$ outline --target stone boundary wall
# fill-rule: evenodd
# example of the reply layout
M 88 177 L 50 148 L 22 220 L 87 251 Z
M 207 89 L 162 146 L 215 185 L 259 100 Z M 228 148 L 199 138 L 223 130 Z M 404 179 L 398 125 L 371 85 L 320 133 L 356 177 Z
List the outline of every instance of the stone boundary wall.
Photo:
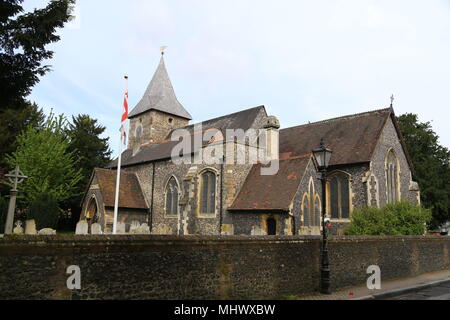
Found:
M 0 299 L 239 299 L 277 299 L 289 296 L 315 292 L 319 284 L 320 237 L 286 237 L 188 236 L 184 237 L 166 236 L 131 236 L 31 236 L 0 238 Z M 368 276 L 366 272 L 368 266 L 377 265 L 381 266 L 383 280 L 406 277 L 439 270 L 450 270 L 449 252 L 450 238 L 428 237 L 333 237 L 330 242 L 330 253 L 333 289 L 366 283 Z M 69 291 L 66 286 L 67 277 L 66 268 L 74 264 L 81 268 L 82 289 L 78 291 Z

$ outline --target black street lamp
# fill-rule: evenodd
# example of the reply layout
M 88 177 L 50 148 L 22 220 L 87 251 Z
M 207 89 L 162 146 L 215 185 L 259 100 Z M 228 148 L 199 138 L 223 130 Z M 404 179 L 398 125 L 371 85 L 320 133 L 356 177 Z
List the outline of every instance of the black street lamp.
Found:
M 328 250 L 328 232 L 326 222 L 326 210 L 327 206 L 326 201 L 326 191 L 327 175 L 327 171 L 330 161 L 332 154 L 332 150 L 326 148 L 324 143 L 324 139 L 322 139 L 319 148 L 312 151 L 320 173 L 321 173 L 320 179 L 322 183 L 322 219 L 323 237 L 321 255 L 321 283 L 320 292 L 323 294 L 331 294 L 331 287 L 330 270 Z

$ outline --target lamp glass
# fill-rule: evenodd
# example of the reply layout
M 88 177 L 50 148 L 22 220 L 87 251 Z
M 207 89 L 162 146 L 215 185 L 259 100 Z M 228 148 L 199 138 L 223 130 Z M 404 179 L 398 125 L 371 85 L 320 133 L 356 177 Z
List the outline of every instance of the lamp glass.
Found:
M 318 165 L 319 169 L 324 169 L 328 168 L 331 158 L 332 154 L 332 150 L 327 149 L 322 143 L 321 146 L 317 149 L 313 151 L 313 154 Z

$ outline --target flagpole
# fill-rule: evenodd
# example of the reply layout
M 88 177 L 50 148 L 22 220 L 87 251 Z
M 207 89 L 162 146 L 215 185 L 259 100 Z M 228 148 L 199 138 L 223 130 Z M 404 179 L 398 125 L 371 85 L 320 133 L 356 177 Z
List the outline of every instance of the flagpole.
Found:
M 116 184 L 115 199 L 114 212 L 113 231 L 113 235 L 117 235 L 118 213 L 119 205 L 120 183 L 121 174 L 122 152 L 122 147 L 124 141 L 122 141 L 122 139 L 126 139 L 126 135 L 124 138 L 123 130 L 125 130 L 124 127 L 125 124 L 122 120 L 121 125 L 121 131 L 119 143 L 119 151 L 118 162 L 117 173 Z M 127 104 L 128 86 L 128 76 L 124 76 L 125 82 L 125 101 Z M 128 117 L 128 110 L 126 110 L 126 117 Z
M 118 214 L 119 198 L 120 186 L 121 170 L 122 150 L 122 141 L 120 141 L 119 146 L 119 150 L 118 165 L 116 182 L 115 201 L 114 212 L 113 233 L 115 236 L 117 233 Z M 122 135 L 121 138 L 122 140 Z

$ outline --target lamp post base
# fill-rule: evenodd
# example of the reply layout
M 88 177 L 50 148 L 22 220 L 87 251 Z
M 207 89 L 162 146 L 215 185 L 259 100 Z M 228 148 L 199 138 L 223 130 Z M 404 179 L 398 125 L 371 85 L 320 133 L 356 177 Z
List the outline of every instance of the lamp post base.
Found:
M 321 294 L 330 295 L 332 294 L 331 289 L 330 272 L 330 268 L 322 268 L 321 271 L 321 285 L 320 292 Z

